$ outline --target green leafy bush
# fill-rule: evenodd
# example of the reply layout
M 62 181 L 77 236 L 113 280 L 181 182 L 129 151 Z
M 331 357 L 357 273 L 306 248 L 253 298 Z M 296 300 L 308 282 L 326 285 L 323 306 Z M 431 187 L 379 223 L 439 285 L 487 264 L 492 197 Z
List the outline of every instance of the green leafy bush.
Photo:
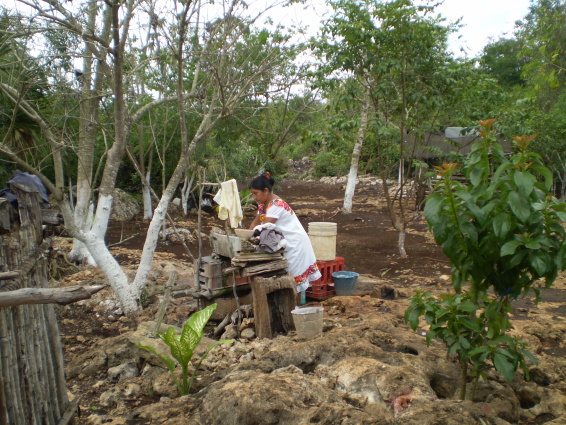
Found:
M 485 292 L 492 287 L 499 296 L 526 294 L 538 279 L 544 279 L 547 287 L 551 285 L 560 270 L 566 268 L 566 233 L 562 225 L 566 218 L 566 204 L 560 202 L 551 194 L 552 178 L 551 173 L 542 163 L 540 156 L 528 150 L 529 142 L 535 137 L 514 137 L 516 152 L 509 158 L 505 157 L 502 147 L 495 139 L 495 130 L 491 129 L 494 120 L 483 121 L 482 139 L 473 144 L 471 152 L 465 160 L 463 171 L 469 182 L 465 184 L 452 180 L 451 176 L 457 164 L 445 164 L 438 168 L 442 178 L 428 198 L 425 207 L 425 216 L 436 240 L 450 260 L 453 267 L 453 281 L 456 291 L 466 282 L 470 281 L 472 293 Z M 533 288 L 537 295 L 539 289 Z
M 185 395 L 189 394 L 202 361 L 206 358 L 211 350 L 216 346 L 220 344 L 233 342 L 233 340 L 221 340 L 213 343 L 200 358 L 189 381 L 188 376 L 189 366 L 195 350 L 204 335 L 204 328 L 216 308 L 217 304 L 212 304 L 204 309 L 193 314 L 184 324 L 180 335 L 177 335 L 173 327 L 169 327 L 165 334 L 159 333 L 156 335 L 163 340 L 168 346 L 171 354 L 173 358 L 158 353 L 153 347 L 145 346 L 138 344 L 138 347 L 146 350 L 156 355 L 165 363 L 171 374 L 176 385 L 180 395 Z M 175 374 L 175 370 L 177 366 L 174 360 L 176 360 L 182 369 L 180 383 Z
M 350 156 L 343 153 L 329 152 L 319 153 L 313 160 L 314 164 L 313 173 L 314 177 L 333 176 L 341 176 L 346 174 L 349 170 Z
M 551 194 L 552 176 L 538 155 L 529 151 L 528 146 L 535 136 L 514 137 L 515 145 L 513 154 L 507 158 L 495 137 L 494 120 L 480 121 L 480 140 L 473 143 L 470 154 L 465 158 L 463 169 L 467 184 L 451 179 L 458 164 L 451 163 L 436 167 L 441 177 L 425 204 L 425 216 L 437 243 L 441 245 L 452 266 L 452 279 L 456 294 L 443 296 L 439 300 L 418 292 L 413 298 L 404 318 L 415 330 L 420 316 L 424 315 L 431 328 L 427 340 L 437 337 L 447 345 L 448 355 L 457 355 L 462 368 L 464 390 L 460 393 L 463 399 L 470 363 L 476 378 L 483 375 L 489 361 L 508 380 L 512 379 L 519 366 L 526 371 L 525 358 L 535 361 L 523 342 L 507 337 L 506 332 L 510 326 L 507 314 L 512 311 L 511 300 L 533 289 L 538 301 L 541 292 L 533 284 L 542 278 L 548 288 L 557 276 L 558 271 L 566 268 L 566 232 L 562 224 L 566 219 L 566 204 L 560 202 Z M 463 286 L 469 283 L 469 294 L 461 293 Z M 492 300 L 486 295 L 492 291 L 496 295 Z
M 424 315 L 426 322 L 431 326 L 426 336 L 427 346 L 435 338 L 440 339 L 447 346 L 447 355 L 457 357 L 462 371 L 462 378 L 460 390 L 460 398 L 465 400 L 468 377 L 474 378 L 474 389 L 471 396 L 472 401 L 479 378 L 487 379 L 486 371 L 490 368 L 490 364 L 509 381 L 513 380 L 516 371 L 520 366 L 528 379 L 529 375 L 527 360 L 536 365 L 536 358 L 526 349 L 527 344 L 519 339 L 506 336 L 505 332 L 511 325 L 506 315 L 511 309 L 510 303 L 503 304 L 497 299 L 490 299 L 484 295 L 475 300 L 470 293 L 462 292 L 451 294 L 442 294 L 436 297 L 427 292 L 417 291 L 405 313 L 404 319 L 415 331 L 418 327 L 420 317 Z

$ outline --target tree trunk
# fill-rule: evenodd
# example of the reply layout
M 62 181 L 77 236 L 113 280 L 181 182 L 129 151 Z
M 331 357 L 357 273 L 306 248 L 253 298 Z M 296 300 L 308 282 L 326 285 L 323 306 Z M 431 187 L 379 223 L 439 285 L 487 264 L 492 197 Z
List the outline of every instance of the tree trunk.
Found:
M 85 50 L 83 72 L 81 79 L 81 91 L 78 158 L 77 183 L 77 199 L 74 212 L 74 224 L 86 232 L 90 231 L 93 223 L 94 202 L 93 197 L 93 170 L 95 143 L 97 134 L 100 99 L 99 95 L 102 85 L 102 67 L 98 59 L 94 65 L 94 47 L 91 41 L 85 41 Z M 74 239 L 73 247 L 69 256 L 70 260 L 95 266 L 95 261 L 84 244 L 79 239 Z M 88 7 L 88 20 L 87 24 L 88 32 L 95 34 L 96 30 L 97 4 L 96 0 L 90 0 Z M 107 37 L 110 26 L 110 14 L 106 11 L 102 34 Z
M 405 248 L 406 229 L 404 225 L 398 229 L 399 236 L 398 234 L 398 247 L 401 258 L 406 258 L 407 254 Z
M 361 111 L 360 118 L 360 124 L 352 155 L 350 168 L 347 185 L 346 187 L 343 208 L 343 213 L 349 214 L 352 213 L 353 198 L 354 196 L 358 172 L 359 160 L 365 135 L 368 125 L 369 109 L 371 104 L 370 91 L 369 86 L 365 83 L 364 100 Z
M 183 187 L 181 191 L 181 198 L 183 213 L 185 216 L 188 215 L 188 201 L 192 187 L 193 182 L 194 180 L 194 176 L 189 179 L 189 175 L 185 174 L 184 182 Z
M 61 288 L 27 288 L 0 293 L 0 307 L 9 307 L 21 305 L 40 304 L 49 304 L 53 303 L 66 304 L 85 299 L 91 298 L 92 294 L 97 292 L 104 288 L 104 285 L 85 287 L 78 285 Z
M 146 171 L 146 178 L 144 182 L 142 182 L 143 210 L 144 208 L 144 220 L 151 220 L 153 216 L 153 212 L 151 196 L 149 184 L 151 179 L 151 171 Z

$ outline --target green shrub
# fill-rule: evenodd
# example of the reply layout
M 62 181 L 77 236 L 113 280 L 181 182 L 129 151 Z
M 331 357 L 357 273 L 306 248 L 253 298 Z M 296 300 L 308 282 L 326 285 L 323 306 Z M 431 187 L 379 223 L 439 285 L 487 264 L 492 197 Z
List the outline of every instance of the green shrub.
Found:
M 511 301 L 533 289 L 538 302 L 540 290 L 532 285 L 541 278 L 548 288 L 557 276 L 558 271 L 566 268 L 566 232 L 561 223 L 566 219 L 566 204 L 560 202 L 551 195 L 552 177 L 550 171 L 543 165 L 540 156 L 529 151 L 529 143 L 535 136 L 514 137 L 515 151 L 510 157 L 506 157 L 501 146 L 495 139 L 494 120 L 480 121 L 480 139 L 473 144 L 469 155 L 465 158 L 463 170 L 468 181 L 467 185 L 452 179 L 452 174 L 457 167 L 456 162 L 437 167 L 441 178 L 428 198 L 425 207 L 425 216 L 437 243 L 441 245 L 452 266 L 452 281 L 457 294 L 443 299 L 434 299 L 417 294 L 413 298 L 404 318 L 415 328 L 422 314 L 431 325 L 430 338 L 437 336 L 447 345 L 448 355 L 458 355 L 463 371 L 463 386 L 466 382 L 468 362 L 474 363 L 474 371 L 478 373 L 484 368 L 482 364 L 491 360 L 497 370 L 509 381 L 519 366 L 524 368 L 524 357 L 532 358 L 525 349 L 525 344 L 505 335 L 510 326 L 507 315 L 511 310 Z M 463 285 L 469 283 L 469 295 L 460 295 Z M 495 300 L 489 300 L 486 295 L 493 291 Z M 484 313 L 476 314 L 476 309 L 484 309 Z
M 348 155 L 332 152 L 324 152 L 318 154 L 314 159 L 313 176 L 317 178 L 325 176 L 341 176 L 347 174 L 350 164 L 350 155 Z

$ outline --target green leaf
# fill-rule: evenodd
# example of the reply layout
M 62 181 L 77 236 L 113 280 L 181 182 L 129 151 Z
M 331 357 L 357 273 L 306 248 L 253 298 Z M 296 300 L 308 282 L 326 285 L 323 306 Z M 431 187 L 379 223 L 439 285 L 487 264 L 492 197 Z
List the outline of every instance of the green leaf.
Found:
M 454 355 L 459 351 L 461 347 L 459 342 L 456 342 L 450 346 L 449 351 L 449 355 Z
M 438 193 L 433 193 L 429 195 L 426 201 L 424 211 L 425 216 L 428 222 L 432 224 L 438 222 L 441 210 L 443 205 L 443 198 L 442 194 Z
M 430 343 L 435 336 L 436 338 L 437 333 L 434 331 L 428 331 L 426 335 L 426 340 L 427 346 L 431 344 Z
M 217 304 L 212 304 L 190 316 L 184 326 L 188 324 L 195 332 L 199 333 L 203 331 L 205 326 L 208 322 L 213 313 L 217 306 Z
M 473 312 L 477 310 L 477 306 L 473 303 L 471 301 L 467 301 L 467 300 L 460 303 L 459 308 L 461 310 L 468 312 Z
M 495 368 L 499 371 L 508 382 L 511 382 L 514 378 L 514 373 L 515 373 L 513 365 L 504 354 L 496 353 L 494 356 L 493 360 Z
M 525 243 L 525 247 L 529 249 L 538 249 L 541 247 L 540 243 L 534 240 L 529 240 Z
M 481 182 L 484 172 L 483 168 L 479 167 L 475 167 L 470 174 L 470 181 L 473 186 L 478 186 Z
M 508 242 L 504 244 L 501 248 L 500 256 L 501 255 L 502 256 L 513 255 L 518 247 L 522 245 L 523 243 L 522 241 L 515 239 L 513 240 Z
M 498 238 L 502 240 L 506 238 L 513 225 L 511 218 L 508 213 L 499 213 L 493 220 L 493 230 L 495 234 Z
M 460 318 L 460 322 L 467 328 L 474 331 L 479 332 L 481 328 L 477 321 L 470 318 L 465 317 L 461 317 L 463 318 Z
M 534 252 L 534 254 L 529 256 L 529 261 L 530 265 L 534 268 L 538 275 L 540 277 L 544 276 L 548 269 L 547 263 L 547 259 L 545 257 L 544 253 L 540 252 Z
M 418 328 L 419 322 L 419 318 L 421 314 L 421 310 L 417 308 L 416 308 L 411 311 L 411 312 L 409 316 L 409 322 L 412 329 L 415 330 Z
M 530 205 L 527 198 L 523 197 L 516 191 L 511 191 L 508 198 L 509 204 L 515 216 L 523 223 L 527 221 L 529 217 L 530 213 Z
M 530 351 L 522 349 L 519 350 L 519 351 L 532 362 L 533 365 L 538 365 L 538 361 Z
M 514 180 L 517 186 L 520 195 L 526 198 L 532 193 L 536 179 L 530 172 L 526 171 L 518 171 L 514 173 Z
M 484 345 L 475 348 L 470 351 L 469 351 L 468 355 L 471 356 L 475 356 L 476 354 L 483 353 L 487 351 L 489 351 L 489 347 Z
M 460 345 L 465 349 L 468 350 L 470 348 L 470 344 L 468 340 L 465 337 L 461 336 L 459 338 Z
M 529 168 L 543 176 L 544 180 L 544 184 L 545 188 L 547 191 L 551 189 L 552 185 L 552 173 L 547 167 L 535 164 Z
M 141 344 L 136 344 L 138 347 L 143 349 L 154 354 L 160 358 L 165 364 L 171 373 L 173 373 L 176 367 L 176 365 L 174 361 L 170 357 L 163 355 L 159 354 L 155 349 L 154 347 L 149 346 L 145 346 Z

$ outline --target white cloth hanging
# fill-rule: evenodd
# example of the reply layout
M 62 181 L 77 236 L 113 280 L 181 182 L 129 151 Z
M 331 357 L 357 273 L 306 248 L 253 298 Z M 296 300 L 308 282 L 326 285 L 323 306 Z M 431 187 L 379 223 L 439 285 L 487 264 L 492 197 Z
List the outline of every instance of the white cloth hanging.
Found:
M 243 218 L 243 212 L 236 180 L 232 179 L 225 182 L 221 183 L 221 188 L 219 191 L 220 197 L 219 208 L 218 217 L 223 220 L 229 219 L 231 228 L 237 228 L 242 220 Z M 216 200 L 219 194 L 217 194 L 214 199 Z

